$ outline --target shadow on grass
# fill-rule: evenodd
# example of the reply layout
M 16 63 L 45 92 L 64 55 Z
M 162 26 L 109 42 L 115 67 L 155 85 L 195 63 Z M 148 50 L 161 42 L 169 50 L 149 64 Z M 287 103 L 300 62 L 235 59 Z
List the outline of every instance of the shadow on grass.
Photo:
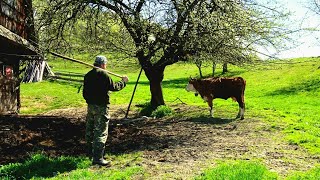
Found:
M 320 80 L 318 79 L 311 79 L 303 82 L 292 84 L 289 86 L 279 89 L 267 94 L 268 96 L 281 95 L 292 95 L 296 94 L 300 92 L 314 92 L 320 90 Z
M 19 163 L 11 164 L 4 166 L 0 169 L 0 179 L 20 179 L 43 178 L 47 178 L 52 177 L 60 173 L 68 172 L 76 169 L 89 167 L 89 161 L 85 164 L 84 158 L 64 157 L 54 158 L 50 158 L 46 156 L 39 154 L 35 154 L 29 159 L 23 163 Z
M 169 80 L 164 80 L 162 83 L 163 87 L 168 88 L 185 88 L 187 86 L 189 79 L 189 77 L 185 78 L 181 78 Z

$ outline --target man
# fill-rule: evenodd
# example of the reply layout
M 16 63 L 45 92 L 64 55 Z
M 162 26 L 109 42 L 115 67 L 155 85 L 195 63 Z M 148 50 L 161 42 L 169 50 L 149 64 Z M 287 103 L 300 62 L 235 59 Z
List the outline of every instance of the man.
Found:
M 88 105 L 86 121 L 86 134 L 85 136 L 90 157 L 92 154 L 92 164 L 95 165 L 110 166 L 112 162 L 104 160 L 104 156 L 105 144 L 107 139 L 108 133 L 108 128 L 110 116 L 109 115 L 109 91 L 118 91 L 124 88 L 129 80 L 127 76 L 122 77 L 122 80 L 116 83 L 114 83 L 107 73 L 102 69 L 106 69 L 107 61 L 106 56 L 97 56 L 93 65 L 100 68 L 94 68 L 85 75 L 84 79 L 83 96 L 86 101 Z

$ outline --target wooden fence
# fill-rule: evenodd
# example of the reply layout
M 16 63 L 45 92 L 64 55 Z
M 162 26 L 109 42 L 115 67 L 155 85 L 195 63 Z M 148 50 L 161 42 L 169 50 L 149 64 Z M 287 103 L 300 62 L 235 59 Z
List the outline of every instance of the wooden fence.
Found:
M 54 72 L 54 75 L 49 77 L 50 79 L 57 80 L 69 81 L 70 82 L 83 83 L 84 74 L 72 72 Z

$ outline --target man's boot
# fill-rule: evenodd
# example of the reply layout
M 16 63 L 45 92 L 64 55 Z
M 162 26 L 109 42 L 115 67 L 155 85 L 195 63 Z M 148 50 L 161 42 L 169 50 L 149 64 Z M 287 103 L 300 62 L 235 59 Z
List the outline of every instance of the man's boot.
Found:
M 98 149 L 94 149 L 93 154 L 93 159 L 92 164 L 94 165 L 107 166 L 107 167 L 111 166 L 111 162 L 106 160 L 103 158 L 104 154 L 104 148 L 96 148 Z
M 106 160 L 102 158 L 101 158 L 97 160 L 93 160 L 92 164 L 95 165 L 97 165 L 109 167 L 111 166 L 111 162 Z

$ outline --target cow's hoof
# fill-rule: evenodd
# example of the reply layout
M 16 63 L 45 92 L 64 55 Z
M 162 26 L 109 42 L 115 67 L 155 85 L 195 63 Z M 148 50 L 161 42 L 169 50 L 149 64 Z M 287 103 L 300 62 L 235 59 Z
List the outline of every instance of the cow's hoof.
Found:
M 198 96 L 198 93 L 195 93 L 195 96 Z

